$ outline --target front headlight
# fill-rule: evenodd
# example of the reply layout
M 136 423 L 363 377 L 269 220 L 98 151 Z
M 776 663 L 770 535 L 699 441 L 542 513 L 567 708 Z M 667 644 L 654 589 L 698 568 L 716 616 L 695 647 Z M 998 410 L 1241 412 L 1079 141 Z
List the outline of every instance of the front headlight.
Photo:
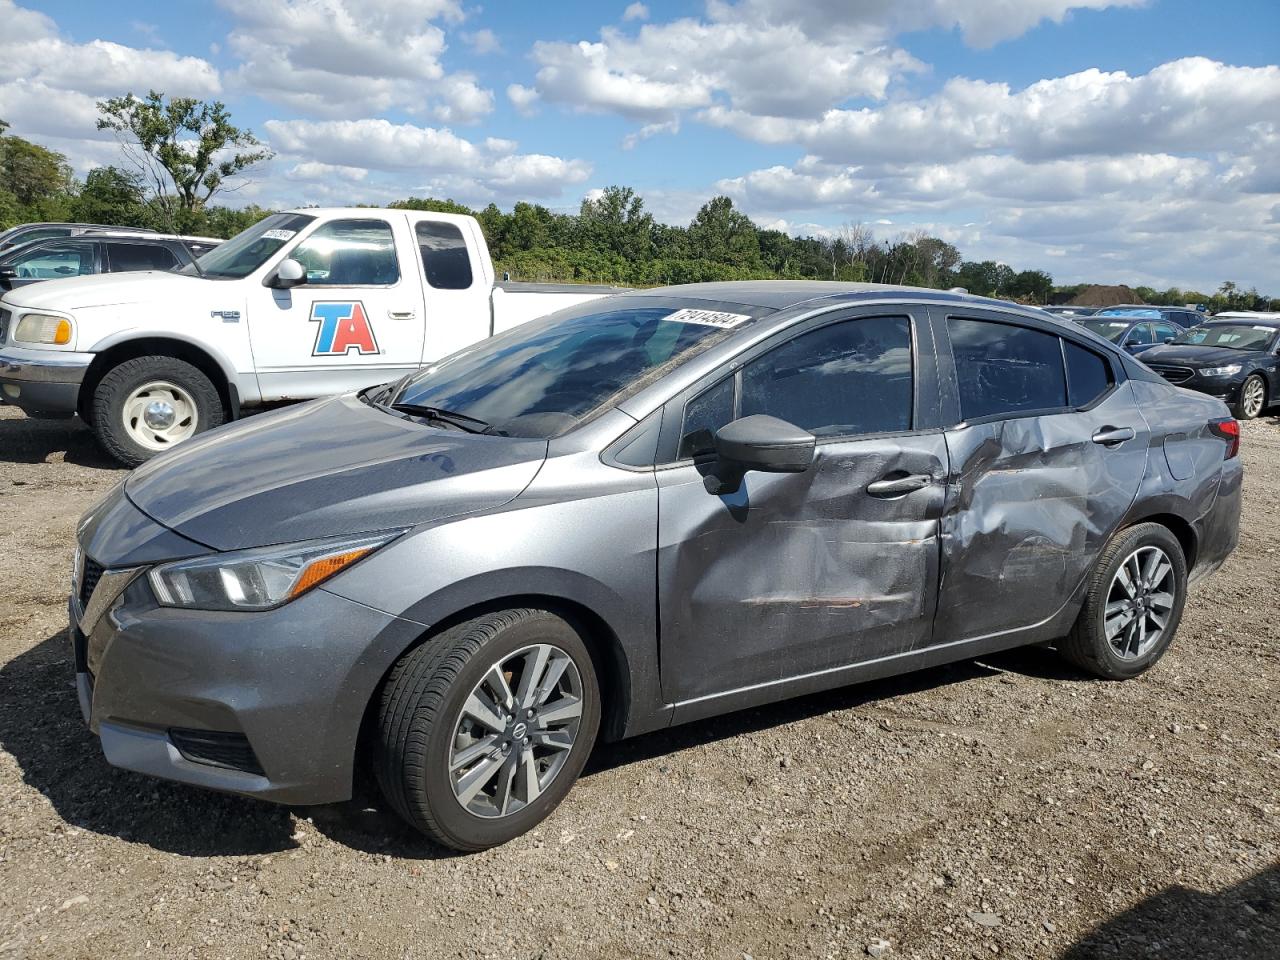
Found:
M 209 610 L 253 611 L 270 609 L 294 599 L 395 539 L 403 530 L 377 534 L 320 540 L 206 556 L 157 566 L 149 572 L 149 580 L 158 602 L 164 606 Z
M 1200 368 L 1199 373 L 1203 376 L 1211 377 L 1226 376 L 1232 376 L 1238 374 L 1242 369 L 1242 364 L 1229 364 L 1223 366 Z
M 21 316 L 14 332 L 14 340 L 27 343 L 62 346 L 71 343 L 74 330 L 71 320 L 64 317 L 34 313 L 29 313 Z

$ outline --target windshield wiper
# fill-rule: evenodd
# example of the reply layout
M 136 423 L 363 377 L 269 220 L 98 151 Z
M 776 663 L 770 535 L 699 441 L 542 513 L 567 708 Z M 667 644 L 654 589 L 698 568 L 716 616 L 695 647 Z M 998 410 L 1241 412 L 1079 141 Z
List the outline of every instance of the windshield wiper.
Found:
M 487 421 L 454 411 L 449 411 L 438 407 L 409 403 L 391 403 L 387 408 L 400 412 L 451 425 L 470 433 L 483 434 L 494 434 L 498 433 Z

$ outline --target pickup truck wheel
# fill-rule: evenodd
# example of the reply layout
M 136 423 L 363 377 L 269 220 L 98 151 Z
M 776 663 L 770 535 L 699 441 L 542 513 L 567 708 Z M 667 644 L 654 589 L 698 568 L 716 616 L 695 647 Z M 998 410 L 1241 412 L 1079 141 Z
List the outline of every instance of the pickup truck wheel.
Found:
M 513 609 L 494 613 L 457 625 L 409 652 L 391 671 L 378 704 L 373 768 L 384 796 L 404 819 L 441 845 L 461 851 L 475 851 L 501 844 L 528 831 L 552 812 L 576 782 L 594 742 L 600 718 L 599 692 L 591 658 L 578 632 L 563 619 L 540 609 Z
M 165 356 L 146 356 L 128 360 L 111 369 L 97 384 L 92 400 L 92 427 L 100 443 L 111 456 L 129 466 L 135 466 L 197 434 L 221 424 L 225 418 L 221 399 L 215 386 L 203 372 L 185 361 Z

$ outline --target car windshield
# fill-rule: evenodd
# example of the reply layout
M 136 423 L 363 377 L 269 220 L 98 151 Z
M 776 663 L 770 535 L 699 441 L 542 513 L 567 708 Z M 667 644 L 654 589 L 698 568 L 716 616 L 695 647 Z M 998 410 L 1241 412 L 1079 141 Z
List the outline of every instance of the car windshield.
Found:
M 1173 343 L 1211 347 L 1223 347 L 1243 351 L 1264 350 L 1276 333 L 1276 327 L 1248 324 L 1226 324 L 1218 323 L 1198 326 L 1185 331 L 1175 338 Z
M 548 438 L 559 435 L 617 403 L 723 339 L 751 320 L 746 307 L 623 296 L 589 302 L 521 326 L 453 355 L 414 377 L 382 404 L 436 408 L 486 423 L 489 432 L 518 437 Z
M 201 256 L 194 264 L 188 264 L 180 272 L 217 279 L 238 279 L 247 276 L 259 267 L 302 229 L 314 220 L 314 216 L 299 214 L 274 214 L 255 224 Z
M 1119 342 L 1124 333 L 1133 325 L 1131 320 L 1112 320 L 1082 319 L 1077 322 L 1083 327 L 1099 336 L 1112 342 Z

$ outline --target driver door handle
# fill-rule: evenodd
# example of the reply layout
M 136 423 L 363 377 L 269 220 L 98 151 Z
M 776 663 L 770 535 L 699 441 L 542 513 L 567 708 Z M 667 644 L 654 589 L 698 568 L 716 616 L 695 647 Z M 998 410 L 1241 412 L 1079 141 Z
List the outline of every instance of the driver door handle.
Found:
M 415 311 L 411 309 L 402 311 L 388 310 L 388 317 L 393 320 L 406 320 L 413 319 L 415 315 Z
M 877 480 L 868 485 L 866 489 L 867 493 L 872 496 L 885 498 L 901 496 L 920 490 L 930 485 L 933 481 L 929 475 L 909 475 L 903 477 Z
M 1132 428 L 1107 426 L 1099 429 L 1091 438 L 1093 442 L 1105 446 L 1116 446 L 1134 438 L 1136 434 Z

